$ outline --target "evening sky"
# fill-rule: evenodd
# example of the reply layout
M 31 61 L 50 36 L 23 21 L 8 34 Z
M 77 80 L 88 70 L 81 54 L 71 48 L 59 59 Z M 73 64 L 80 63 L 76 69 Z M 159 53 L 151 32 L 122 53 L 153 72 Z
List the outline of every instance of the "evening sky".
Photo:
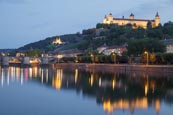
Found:
M 96 27 L 94 26 L 98 23 L 101 23 L 105 14 L 112 13 L 114 17 L 120 17 L 125 16 L 127 19 L 132 12 L 136 17 L 134 18 L 153 19 L 157 11 L 158 11 L 161 18 L 161 22 L 162 24 L 169 21 L 173 21 L 173 0 L 0 0 L 0 49 L 5 48 L 17 48 L 26 44 L 40 40 L 53 36 L 73 33 L 80 32 L 84 29 Z

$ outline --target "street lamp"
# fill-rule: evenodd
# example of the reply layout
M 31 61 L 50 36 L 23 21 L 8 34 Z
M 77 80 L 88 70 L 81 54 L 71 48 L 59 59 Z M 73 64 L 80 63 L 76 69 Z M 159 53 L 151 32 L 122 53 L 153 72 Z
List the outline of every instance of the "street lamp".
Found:
M 115 64 L 116 62 L 116 55 L 114 51 L 112 51 L 113 61 Z
M 77 54 L 74 58 L 75 63 L 78 63 L 78 57 Z
M 147 64 L 145 65 L 148 65 L 148 59 L 149 61 L 148 57 L 149 59 L 148 51 L 143 52 L 147 55 Z
M 59 54 L 57 56 L 58 62 L 59 64 L 59 62 L 62 57 L 63 56 Z
M 94 64 L 94 55 L 93 54 L 89 55 L 91 56 L 91 60 Z

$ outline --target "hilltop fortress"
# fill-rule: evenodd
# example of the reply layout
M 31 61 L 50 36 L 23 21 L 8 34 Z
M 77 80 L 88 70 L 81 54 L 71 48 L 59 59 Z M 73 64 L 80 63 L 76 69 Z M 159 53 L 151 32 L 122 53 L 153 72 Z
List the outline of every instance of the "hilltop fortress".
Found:
M 113 17 L 111 13 L 107 16 L 106 17 L 106 14 L 103 20 L 103 24 L 112 24 L 125 25 L 130 24 L 134 27 L 132 28 L 136 28 L 141 27 L 146 29 L 147 28 L 147 24 L 150 23 L 151 23 L 151 24 L 153 28 L 159 26 L 160 22 L 160 18 L 158 12 L 157 12 L 154 19 L 153 20 L 143 19 L 135 19 L 135 17 L 133 13 L 130 13 L 132 14 L 128 17 L 130 18 L 124 18 L 124 16 L 121 18 L 117 18 Z

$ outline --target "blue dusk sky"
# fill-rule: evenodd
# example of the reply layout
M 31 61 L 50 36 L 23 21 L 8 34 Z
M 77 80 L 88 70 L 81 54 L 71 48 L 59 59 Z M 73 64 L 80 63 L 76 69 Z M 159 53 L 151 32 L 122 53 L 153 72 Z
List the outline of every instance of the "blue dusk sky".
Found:
M 7 48 L 17 48 L 29 43 L 44 39 L 51 36 L 67 34 L 73 33 L 80 32 L 84 29 L 95 27 L 96 23 L 101 23 L 105 14 L 112 13 L 114 17 L 120 17 L 124 16 L 127 18 L 129 17 L 130 13 L 134 13 L 135 18 L 154 19 L 156 12 L 158 11 L 161 18 L 161 22 L 162 24 L 169 21 L 173 21 L 173 0 L 0 0 L 0 49 Z

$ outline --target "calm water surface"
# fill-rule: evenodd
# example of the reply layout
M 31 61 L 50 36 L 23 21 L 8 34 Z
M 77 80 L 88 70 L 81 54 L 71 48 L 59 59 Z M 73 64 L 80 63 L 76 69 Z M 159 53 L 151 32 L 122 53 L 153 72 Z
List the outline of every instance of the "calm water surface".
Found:
M 0 67 L 0 115 L 19 115 L 23 114 L 28 115 L 43 115 L 47 114 L 56 115 L 110 115 L 108 114 L 117 115 L 160 115 L 173 115 L 173 76 L 169 75 L 161 76 L 155 76 L 154 74 L 151 76 L 147 75 L 147 73 L 136 74 L 135 72 L 129 73 L 119 73 L 114 71 L 110 72 L 97 71 L 93 70 L 67 69 L 58 69 L 50 67 L 30 67 L 26 68 L 16 67 L 5 67 L 7 68 Z

